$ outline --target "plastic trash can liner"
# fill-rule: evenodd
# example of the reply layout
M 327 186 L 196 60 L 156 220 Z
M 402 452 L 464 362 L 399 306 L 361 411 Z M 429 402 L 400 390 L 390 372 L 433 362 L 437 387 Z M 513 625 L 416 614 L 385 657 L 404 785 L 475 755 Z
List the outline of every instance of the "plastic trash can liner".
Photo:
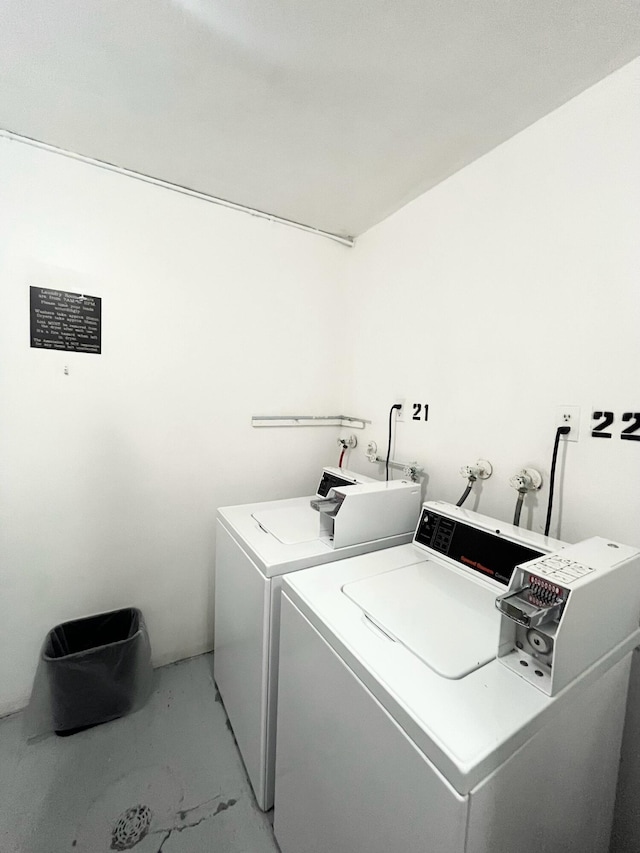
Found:
M 108 721 L 137 710 L 145 704 L 152 689 L 152 674 L 149 636 L 142 614 L 138 609 L 128 608 L 64 623 L 50 631 L 43 645 L 27 714 L 27 734 L 31 737 L 51 731 L 62 731 L 84 727 Z

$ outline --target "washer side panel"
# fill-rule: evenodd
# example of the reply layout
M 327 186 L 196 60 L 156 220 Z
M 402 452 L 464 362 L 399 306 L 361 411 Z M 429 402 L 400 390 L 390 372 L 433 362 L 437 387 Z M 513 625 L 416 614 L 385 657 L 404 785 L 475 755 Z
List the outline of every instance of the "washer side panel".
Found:
M 215 616 L 214 676 L 259 805 L 264 808 L 266 733 L 270 615 L 270 583 L 218 520 L 216 539 Z
M 274 832 L 283 853 L 390 853 L 463 853 L 468 798 L 459 796 L 427 760 L 365 686 L 357 678 L 285 594 L 282 603 Z
M 606 673 L 585 692 L 576 690 L 576 698 L 544 726 L 521 748 L 470 794 L 469 839 L 466 853 L 493 853 L 510 850 L 528 853 L 608 853 L 631 655 L 629 654 Z

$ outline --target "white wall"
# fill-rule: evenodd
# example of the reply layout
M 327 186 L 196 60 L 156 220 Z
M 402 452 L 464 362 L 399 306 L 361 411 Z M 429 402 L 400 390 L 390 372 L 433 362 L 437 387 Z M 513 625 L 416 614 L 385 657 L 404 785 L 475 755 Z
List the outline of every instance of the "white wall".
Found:
M 336 350 L 326 345 L 325 326 L 335 328 L 341 272 L 347 248 L 311 235 L 195 200 L 17 143 L 0 140 L 0 513 L 0 715 L 26 703 L 41 643 L 52 625 L 92 612 L 128 605 L 140 606 L 147 618 L 157 664 L 198 653 L 212 646 L 214 523 L 216 506 L 314 492 L 321 465 L 337 463 L 336 429 L 251 429 L 250 415 L 276 413 L 328 414 L 340 406 Z M 59 288 L 103 297 L 103 353 L 96 355 L 52 352 L 29 348 L 29 285 Z
M 598 533 L 640 547 L 640 442 L 590 438 L 590 415 L 594 408 L 640 412 L 638 373 L 638 326 L 640 319 L 640 61 L 635 61 L 442 184 L 363 236 L 347 260 L 350 266 L 348 317 L 359 328 L 351 362 L 349 400 L 351 407 L 374 420 L 360 446 L 370 437 L 385 446 L 387 413 L 396 396 L 431 404 L 429 422 L 398 424 L 395 458 L 418 460 L 428 472 L 427 497 L 457 500 L 465 484 L 457 470 L 483 456 L 494 464 L 494 473 L 470 507 L 505 520 L 512 519 L 516 496 L 507 479 L 525 465 L 539 468 L 546 484 L 539 494 L 527 500 L 523 520 L 536 531 L 544 528 L 549 468 L 557 405 L 579 405 L 582 411 L 580 440 L 562 452 L 553 533 L 572 541 Z M 636 806 L 640 780 L 640 678 L 635 674 L 624 751 L 616 835 L 619 852 L 640 850 L 640 824 Z M 358 465 L 369 471 L 361 453 Z
M 640 250 L 638 231 L 640 205 L 640 60 L 615 74 L 418 199 L 362 237 L 347 260 L 350 265 L 348 316 L 358 330 L 352 353 L 349 405 L 375 421 L 360 445 L 371 435 L 381 448 L 386 442 L 388 408 L 397 396 L 430 403 L 429 422 L 398 425 L 395 456 L 423 463 L 428 474 L 427 496 L 456 500 L 465 487 L 458 468 L 483 456 L 494 464 L 494 476 L 484 484 L 478 510 L 507 520 L 512 517 L 516 496 L 507 479 L 526 464 L 540 469 L 546 485 L 527 503 L 526 524 L 538 530 L 544 526 L 549 468 L 557 405 L 579 405 L 582 412 L 580 441 L 562 452 L 561 498 L 552 530 L 571 541 L 597 533 L 640 546 L 639 442 L 592 439 L 589 434 L 592 408 L 640 411 L 640 389 L 637 384 Z

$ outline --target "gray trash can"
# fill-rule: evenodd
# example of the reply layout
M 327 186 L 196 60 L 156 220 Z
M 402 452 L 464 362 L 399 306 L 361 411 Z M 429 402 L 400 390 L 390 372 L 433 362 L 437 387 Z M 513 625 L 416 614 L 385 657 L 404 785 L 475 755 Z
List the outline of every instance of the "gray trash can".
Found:
M 73 734 L 79 730 L 123 716 L 142 707 L 149 697 L 152 687 L 152 674 L 149 638 L 142 614 L 137 608 L 127 608 L 63 623 L 50 631 L 44 643 L 41 662 L 48 684 L 52 728 L 60 735 Z

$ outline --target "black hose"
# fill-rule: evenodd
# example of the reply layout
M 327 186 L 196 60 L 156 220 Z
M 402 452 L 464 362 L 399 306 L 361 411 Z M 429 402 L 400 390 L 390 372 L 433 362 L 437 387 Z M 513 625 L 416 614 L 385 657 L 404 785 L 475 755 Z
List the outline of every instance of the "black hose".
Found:
M 547 512 L 544 534 L 546 537 L 549 533 L 552 513 L 554 492 L 555 476 L 560 436 L 570 433 L 570 427 L 566 426 L 557 427 L 552 457 L 550 473 L 549 492 Z
M 526 490 L 522 490 L 518 489 L 518 496 L 517 500 L 514 514 L 513 525 L 517 527 L 519 526 L 524 497 Z
M 392 417 L 394 409 L 400 409 L 403 407 L 399 404 L 394 404 L 391 408 L 389 412 L 388 437 L 388 446 L 385 466 L 385 470 L 386 474 L 385 479 L 387 482 L 389 479 L 389 464 L 391 448 L 392 434 Z
M 471 491 L 473 483 L 476 478 L 471 478 L 471 476 L 468 480 L 468 484 L 465 490 L 460 498 L 456 504 L 457 507 L 461 507 L 469 495 Z

